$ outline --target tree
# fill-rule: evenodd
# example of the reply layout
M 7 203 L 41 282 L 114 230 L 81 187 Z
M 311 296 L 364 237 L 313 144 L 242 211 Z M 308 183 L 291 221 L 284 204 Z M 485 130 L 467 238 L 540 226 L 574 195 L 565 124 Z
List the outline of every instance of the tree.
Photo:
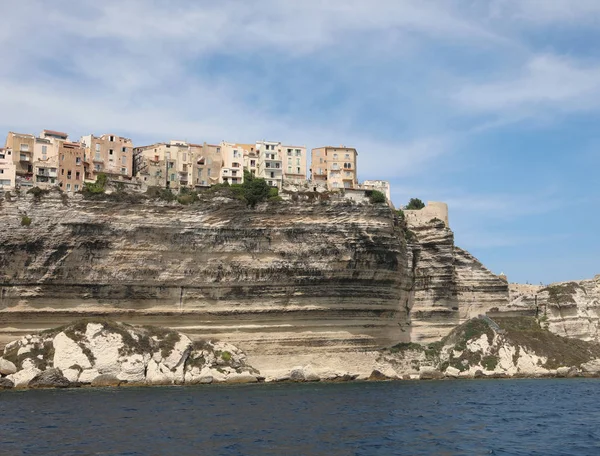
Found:
M 370 202 L 373 204 L 378 204 L 385 203 L 386 201 L 386 196 L 381 192 L 377 190 L 372 190 L 371 194 L 370 195 Z
M 244 183 L 242 184 L 243 190 L 243 195 L 249 207 L 255 207 L 257 203 L 264 201 L 269 197 L 271 188 L 263 178 L 256 178 L 248 171 L 244 169 Z
M 418 210 L 422 209 L 426 206 L 425 205 L 420 199 L 416 198 L 411 198 L 408 204 L 405 208 L 405 210 Z

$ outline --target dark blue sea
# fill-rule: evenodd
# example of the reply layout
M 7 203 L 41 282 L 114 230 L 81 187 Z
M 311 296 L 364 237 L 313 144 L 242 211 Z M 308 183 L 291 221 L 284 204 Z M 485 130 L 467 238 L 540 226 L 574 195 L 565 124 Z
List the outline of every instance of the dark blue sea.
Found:
M 592 379 L 551 380 L 491 380 L 326 384 L 277 384 L 259 385 L 56 390 L 0 392 L 0 455 L 347 455 L 600 455 L 600 380 Z

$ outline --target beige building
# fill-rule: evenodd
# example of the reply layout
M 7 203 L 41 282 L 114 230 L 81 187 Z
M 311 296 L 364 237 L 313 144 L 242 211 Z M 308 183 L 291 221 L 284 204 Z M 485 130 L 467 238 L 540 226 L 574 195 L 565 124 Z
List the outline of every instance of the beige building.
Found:
M 257 177 L 264 178 L 270 186 L 281 188 L 283 179 L 283 164 L 281 142 L 260 141 L 256 143 L 256 150 L 258 154 L 258 162 Z
M 4 148 L 0 148 L 0 190 L 11 190 L 15 188 L 16 182 L 16 166 L 13 161 L 12 153 L 11 149 Z
M 302 146 L 291 146 L 281 145 L 283 160 L 283 176 L 284 180 L 299 181 L 305 181 L 307 174 L 307 156 L 306 147 Z
M 222 159 L 222 165 L 220 173 L 220 183 L 239 184 L 243 183 L 244 160 L 244 156 L 250 154 L 243 144 L 232 143 L 223 141 L 219 144 L 220 152 Z
M 151 145 L 136 148 L 134 153 L 137 170 L 136 178 L 147 185 L 155 185 L 168 188 L 177 191 L 185 187 L 193 187 L 193 181 L 192 177 L 193 167 L 193 158 L 188 144 L 184 141 L 172 140 L 168 143 L 158 143 Z
M 341 146 L 339 147 L 325 147 L 317 148 L 312 150 L 311 171 L 311 179 L 317 182 L 325 182 L 329 190 L 344 188 L 358 188 L 357 169 L 357 149 Z
M 192 156 L 192 183 L 194 187 L 199 188 L 211 186 L 220 182 L 222 163 L 221 147 L 217 145 L 211 145 L 204 142 L 202 145 L 194 144 L 190 144 L 190 152 Z
M 375 190 L 379 191 L 384 194 L 389 202 L 391 202 L 391 189 L 389 181 L 377 180 L 367 180 L 362 183 L 361 187 L 368 190 Z
M 35 136 L 31 134 L 24 134 L 12 132 L 9 132 L 5 144 L 5 149 L 10 149 L 12 152 L 12 159 L 15 166 L 16 174 L 16 185 L 33 186 L 33 156 L 35 145 Z
M 112 134 L 105 134 L 99 137 L 90 134 L 81 138 L 81 142 L 85 150 L 85 160 L 89 168 L 86 174 L 86 179 L 91 180 L 95 180 L 95 175 L 101 172 L 113 179 L 131 179 L 133 172 L 133 145 L 131 139 Z
M 62 190 L 68 192 L 76 192 L 82 190 L 84 181 L 84 160 L 85 148 L 79 143 L 65 142 L 60 143 L 59 148 L 58 179 L 58 183 Z
M 58 168 L 60 144 L 67 140 L 68 136 L 66 133 L 58 132 L 50 130 L 44 130 L 39 137 L 35 138 L 35 144 L 33 158 L 33 170 L 35 186 L 42 188 L 48 188 L 58 184 Z

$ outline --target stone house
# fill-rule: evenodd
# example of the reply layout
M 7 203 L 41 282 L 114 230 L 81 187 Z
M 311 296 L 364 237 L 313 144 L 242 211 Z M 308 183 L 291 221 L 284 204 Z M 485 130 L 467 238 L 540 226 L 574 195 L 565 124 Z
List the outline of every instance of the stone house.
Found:
M 95 180 L 95 176 L 101 172 L 105 174 L 111 179 L 116 180 L 131 179 L 133 175 L 133 151 L 134 147 L 131 139 L 112 134 L 105 134 L 99 137 L 90 134 L 81 138 L 81 143 L 85 149 L 85 160 L 87 167 L 86 179 L 91 180 Z
M 82 190 L 84 181 L 84 160 L 85 148 L 79 143 L 74 143 L 65 141 L 60 143 L 59 148 L 58 173 L 58 184 L 63 191 L 70 192 L 76 192 Z
M 312 149 L 311 159 L 311 179 L 318 182 L 325 182 L 330 190 L 345 188 L 358 188 L 357 169 L 357 153 L 356 149 L 343 146 L 335 147 L 327 146 L 318 148 Z

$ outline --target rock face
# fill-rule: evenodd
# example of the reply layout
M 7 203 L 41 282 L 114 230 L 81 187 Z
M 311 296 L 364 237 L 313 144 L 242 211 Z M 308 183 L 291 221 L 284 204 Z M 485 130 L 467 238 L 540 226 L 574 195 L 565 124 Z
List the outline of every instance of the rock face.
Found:
M 68 387 L 72 384 L 68 379 L 64 377 L 60 369 L 55 368 L 51 368 L 42 372 L 34 377 L 28 384 L 28 388 L 64 388 Z
M 430 379 L 442 377 L 442 371 L 447 377 L 456 378 L 506 377 L 521 376 L 525 377 L 552 376 L 566 377 L 580 374 L 600 375 L 600 346 L 584 341 L 559 336 L 540 326 L 533 317 L 504 317 L 494 320 L 484 317 L 469 320 L 456 328 L 440 341 L 426 346 L 420 346 L 416 344 L 402 344 L 382 352 L 380 361 L 391 364 L 398 374 L 409 375 L 413 378 Z
M 421 221 L 414 225 L 409 225 L 409 229 L 416 234 L 416 242 L 412 244 L 414 271 L 414 297 L 411 314 L 410 341 L 422 343 L 428 343 L 438 340 L 449 333 L 456 326 L 480 314 L 506 307 L 509 301 L 508 283 L 488 270 L 474 257 L 467 252 L 455 246 L 453 233 L 442 220 L 434 219 L 429 221 Z
M 538 316 L 547 326 L 550 331 L 562 336 L 590 341 L 600 341 L 600 274 L 593 279 L 574 282 L 566 282 L 556 283 L 546 286 L 533 286 L 511 285 L 511 297 L 510 306 L 511 310 Z
M 185 335 L 173 330 L 157 327 L 137 327 L 107 320 L 83 321 L 36 335 L 28 335 L 5 346 L 3 357 L 5 362 L 14 365 L 16 372 L 5 377 L 17 387 L 43 388 L 48 387 L 66 387 L 73 383 L 90 384 L 94 386 L 117 386 L 122 383 L 147 384 L 171 384 L 225 382 L 258 382 L 258 371 L 247 365 L 245 353 L 229 343 L 206 341 L 193 342 Z
M 355 204 L 342 201 L 282 202 L 249 209 L 239 201 L 207 196 L 204 202 L 186 207 L 175 203 L 149 202 L 138 204 L 83 200 L 80 195 L 65 200 L 53 192 L 37 200 L 29 194 L 0 204 L 0 334 L 0 346 L 28 332 L 66 324 L 85 315 L 100 315 L 129 323 L 173 327 L 186 333 L 192 339 L 224 339 L 252 353 L 315 351 L 373 349 L 409 338 L 409 333 L 402 330 L 408 320 L 407 303 L 412 285 L 412 265 L 405 241 L 394 225 L 392 213 L 386 205 Z M 20 225 L 24 213 L 33 220 L 29 226 Z M 88 369 L 83 354 L 77 353 L 81 368 Z M 161 378 L 166 374 L 152 365 L 153 374 Z M 137 359 L 131 366 L 133 378 L 137 375 L 134 364 L 144 361 Z M 70 368 L 57 359 L 62 370 Z

